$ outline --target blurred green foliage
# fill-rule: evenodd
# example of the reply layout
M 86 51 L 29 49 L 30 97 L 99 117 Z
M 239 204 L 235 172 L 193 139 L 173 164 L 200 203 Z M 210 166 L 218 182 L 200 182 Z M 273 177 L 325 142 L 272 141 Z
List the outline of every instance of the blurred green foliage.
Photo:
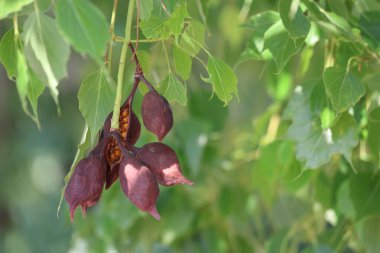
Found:
M 72 51 L 68 66 L 68 77 L 59 85 L 61 116 L 57 116 L 53 100 L 45 90 L 39 101 L 41 130 L 22 112 L 16 88 L 8 79 L 4 69 L 0 69 L 0 190 L 0 252 L 152 252 L 156 253 L 185 252 L 285 252 L 320 253 L 380 252 L 380 246 L 379 105 L 378 67 L 380 3 L 374 0 L 350 1 L 307 1 L 197 0 L 187 2 L 187 11 L 195 24 L 192 36 L 206 31 L 205 43 L 214 56 L 232 66 L 238 78 L 239 101 L 236 97 L 226 107 L 203 80 L 208 74 L 202 62 L 193 60 L 190 75 L 188 59 L 182 69 L 177 67 L 184 52 L 173 46 L 174 68 L 181 80 L 177 80 L 163 63 L 165 53 L 161 44 L 140 43 L 138 55 L 148 78 L 158 84 L 185 83 L 187 97 L 173 97 L 174 128 L 165 140 L 178 154 L 184 175 L 196 183 L 192 186 L 161 187 L 157 207 L 161 217 L 161 222 L 140 211 L 127 200 L 118 182 L 103 193 L 97 205 L 89 209 L 86 219 L 77 210 L 74 223 L 70 223 L 65 202 L 57 219 L 56 214 L 64 177 L 68 172 L 83 130 L 84 120 L 78 109 L 77 95 L 81 82 L 96 70 L 96 64 Z M 153 10 L 157 18 L 166 17 L 158 0 L 143 10 L 143 20 L 149 20 L 149 10 Z M 112 1 L 93 1 L 109 20 L 112 12 Z M 126 11 L 118 11 L 115 27 L 115 34 L 123 34 Z M 133 81 L 133 64 L 127 64 L 124 98 Z M 143 129 L 137 147 L 155 140 L 154 136 Z M 12 19 L 3 19 L 0 28 L 1 38 L 12 26 Z M 182 45 L 191 57 L 201 49 L 182 41 Z M 140 116 L 141 96 L 137 94 L 133 110 Z M 176 1 L 163 1 L 171 14 L 175 10 Z M 300 3 L 293 20 L 286 14 Z M 114 43 L 114 55 L 120 55 L 121 45 Z M 119 1 L 119 10 L 126 10 L 127 1 Z M 209 56 L 202 50 L 198 56 L 205 61 Z M 114 60 L 111 75 L 115 77 L 117 65 Z M 19 14 L 30 13 L 29 5 Z M 39 0 L 40 5 L 47 9 L 45 0 Z M 25 22 L 26 16 L 20 15 L 20 20 Z M 96 49 L 91 56 L 99 54 Z

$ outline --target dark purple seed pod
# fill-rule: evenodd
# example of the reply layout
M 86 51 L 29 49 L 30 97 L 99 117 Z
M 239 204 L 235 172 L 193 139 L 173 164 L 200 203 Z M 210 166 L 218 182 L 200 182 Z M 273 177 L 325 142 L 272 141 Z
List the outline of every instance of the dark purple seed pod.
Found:
M 148 168 L 142 164 L 139 160 L 131 156 L 123 158 L 120 164 L 120 172 L 119 176 L 122 189 L 129 200 L 137 207 L 141 210 L 147 212 L 155 218 L 155 219 L 159 220 L 160 216 L 156 208 L 156 201 L 159 195 L 159 188 L 157 183 L 154 177 Z
M 155 90 L 151 90 L 144 96 L 142 104 L 142 116 L 143 122 L 146 128 L 157 136 L 159 141 L 160 141 L 165 137 L 172 127 L 173 123 L 173 118 L 172 111 L 170 105 L 167 100 L 156 91 Z
M 162 143 L 156 142 L 154 143 L 150 143 L 145 145 L 137 151 L 136 156 L 140 161 L 148 167 L 155 177 L 158 183 L 165 186 L 169 186 L 177 184 L 185 184 L 192 185 L 193 182 L 184 177 L 182 174 L 178 158 L 174 150 L 168 146 Z
M 83 216 L 85 216 L 87 208 L 96 204 L 102 194 L 103 188 L 105 182 L 106 174 L 105 168 L 106 162 L 104 158 L 97 156 L 91 153 L 88 157 L 81 160 L 76 167 L 73 174 L 70 179 L 67 185 L 65 192 L 65 198 L 69 205 L 70 211 L 70 218 L 73 222 L 75 210 L 79 204 L 82 209 Z

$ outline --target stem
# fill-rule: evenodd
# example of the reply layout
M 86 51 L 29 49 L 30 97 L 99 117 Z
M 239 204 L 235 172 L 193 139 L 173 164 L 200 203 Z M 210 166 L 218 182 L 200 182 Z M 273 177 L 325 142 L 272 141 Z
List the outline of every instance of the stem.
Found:
M 135 0 L 129 0 L 128 12 L 127 15 L 125 31 L 125 36 L 126 40 L 124 41 L 121 53 L 119 64 L 117 79 L 117 86 L 113 113 L 111 123 L 111 130 L 114 129 L 119 129 L 119 120 L 120 108 L 122 96 L 122 89 L 124 73 L 124 69 L 125 65 L 128 46 L 128 39 L 132 38 L 131 37 L 132 18 L 133 16 L 134 6 Z
M 130 42 L 129 45 L 131 51 L 136 65 L 135 78 L 136 78 L 145 83 L 149 89 L 150 90 L 154 90 L 153 86 L 152 85 L 145 77 L 140 65 L 138 57 L 134 48 L 132 44 Z
M 18 17 L 17 13 L 15 13 L 13 18 L 14 30 L 14 34 L 17 41 L 19 36 L 18 21 Z
M 111 74 L 111 69 L 112 53 L 113 49 L 112 48 L 113 44 L 114 30 L 115 19 L 117 6 L 118 4 L 118 0 L 114 0 L 113 8 L 111 17 L 110 28 L 109 26 L 109 31 L 111 38 L 108 42 L 107 49 L 108 47 L 108 53 L 106 52 L 105 62 L 108 67 L 108 70 Z

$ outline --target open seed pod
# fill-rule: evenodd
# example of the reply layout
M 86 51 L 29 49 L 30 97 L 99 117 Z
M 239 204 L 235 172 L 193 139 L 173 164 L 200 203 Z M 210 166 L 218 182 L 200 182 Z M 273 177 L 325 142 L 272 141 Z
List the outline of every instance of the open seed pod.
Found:
M 111 113 L 107 118 L 102 132 L 103 138 L 108 138 L 109 140 L 105 151 L 107 160 L 108 161 L 106 177 L 106 190 L 110 187 L 119 176 L 119 164 L 122 158 L 121 151 L 114 138 L 108 137 L 110 133 L 111 120 L 112 116 Z M 141 125 L 137 117 L 130 107 L 129 103 L 125 102 L 121 108 L 120 112 L 119 123 L 119 131 L 123 145 L 127 148 L 135 144 L 140 136 Z
M 142 104 L 142 116 L 143 122 L 146 128 L 157 136 L 159 141 L 160 141 L 165 137 L 172 127 L 173 123 L 173 118 L 172 111 L 170 105 L 167 100 L 156 91 L 155 90 L 151 90 L 144 96 Z
M 182 174 L 178 159 L 175 151 L 168 146 L 162 143 L 157 142 L 151 143 L 145 145 L 141 148 L 137 150 L 136 157 L 144 164 L 148 167 L 155 177 L 158 183 L 165 186 L 169 186 L 177 184 L 185 184 L 192 185 L 193 182 L 184 177 Z
M 139 160 L 132 156 L 128 156 L 123 158 L 120 164 L 120 173 L 119 175 L 121 186 L 125 194 L 132 203 L 141 210 L 147 212 L 151 215 L 156 219 L 159 220 L 160 216 L 156 208 L 156 201 L 158 197 L 159 193 L 159 188 L 157 183 L 154 177 L 148 168 L 142 164 Z

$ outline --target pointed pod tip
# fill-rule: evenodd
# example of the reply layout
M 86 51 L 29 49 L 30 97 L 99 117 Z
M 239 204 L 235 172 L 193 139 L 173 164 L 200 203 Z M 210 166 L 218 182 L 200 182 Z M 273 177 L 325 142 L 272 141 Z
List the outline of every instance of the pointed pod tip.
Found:
M 155 206 L 153 207 L 151 208 L 153 209 L 146 211 L 157 220 L 161 220 L 159 219 L 161 218 Z

